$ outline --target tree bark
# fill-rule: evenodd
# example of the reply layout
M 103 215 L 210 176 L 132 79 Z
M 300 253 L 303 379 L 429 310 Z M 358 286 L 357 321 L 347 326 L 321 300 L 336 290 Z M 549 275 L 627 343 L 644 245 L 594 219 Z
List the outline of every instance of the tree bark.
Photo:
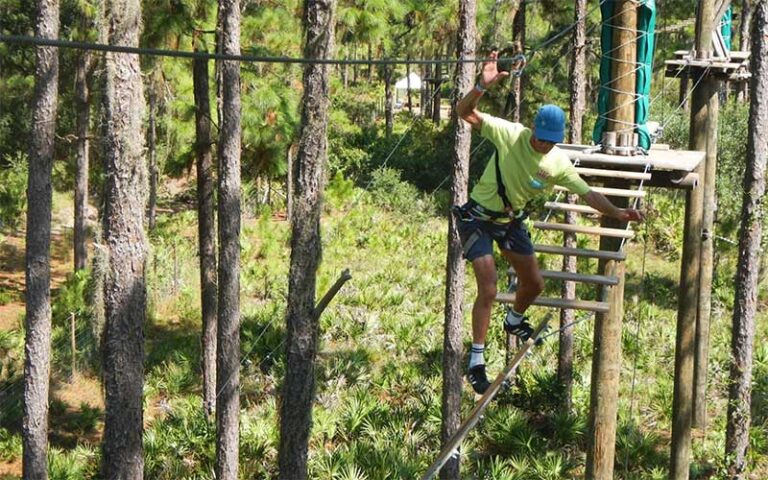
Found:
M 109 53 L 106 62 L 106 89 L 104 104 L 107 122 L 105 145 L 105 186 L 104 241 L 107 247 L 108 259 L 104 293 L 106 316 L 104 348 L 105 422 L 103 444 L 102 477 L 109 479 L 142 479 L 144 466 L 142 437 L 143 427 L 144 334 L 143 327 L 146 320 L 146 287 L 144 273 L 146 250 L 144 223 L 147 179 L 142 127 L 144 112 L 143 88 L 139 57 L 131 54 Z M 109 44 L 138 47 L 141 27 L 141 3 L 137 0 L 111 0 L 106 7 Z
M 439 125 L 441 118 L 441 105 L 442 95 L 441 91 L 443 66 L 439 63 L 434 65 L 435 79 L 433 85 L 434 90 L 431 97 L 432 107 L 432 120 L 435 125 Z
M 741 225 L 734 308 L 732 320 L 732 334 L 729 397 L 726 433 L 726 455 L 729 479 L 745 479 L 746 456 L 749 438 L 753 351 L 757 302 L 762 230 L 766 215 L 766 165 L 768 161 L 768 138 L 765 134 L 768 124 L 768 37 L 760 32 L 768 31 L 768 1 L 760 0 L 755 6 L 752 28 L 750 103 L 747 163 L 744 179 L 744 192 L 741 216 Z
M 218 149 L 218 164 L 219 168 L 218 229 L 220 247 L 218 273 L 219 279 L 217 345 L 217 397 L 216 401 L 217 443 L 216 478 L 222 480 L 238 480 L 239 436 L 240 340 L 239 333 L 240 323 L 239 284 L 240 264 L 241 176 L 241 133 L 240 63 L 236 61 L 220 61 L 221 81 L 222 116 Z M 219 0 L 219 22 L 221 26 L 220 49 L 224 55 L 240 55 L 240 0 Z
M 526 31 L 526 0 L 520 0 L 519 6 L 513 21 L 513 30 L 512 34 L 514 43 L 519 54 L 524 51 Z M 511 121 L 516 122 L 520 121 L 523 106 L 522 95 L 523 89 L 522 80 L 523 76 L 515 76 L 512 80 L 512 86 L 511 90 L 514 96 L 515 102 L 511 117 Z
M 214 206 L 214 176 L 212 152 L 213 141 L 211 131 L 208 61 L 197 57 L 194 61 L 193 75 L 196 127 L 196 144 L 199 250 L 201 293 L 202 337 L 201 343 L 202 347 L 203 392 L 204 408 L 208 415 L 212 415 L 215 409 L 216 394 L 217 284 L 216 257 L 216 237 Z
M 465 265 L 462 246 L 458 231 L 457 219 L 455 215 L 449 215 L 445 302 L 443 357 L 442 417 L 441 440 L 444 446 L 458 430 L 461 422 L 462 362 L 463 351 L 462 332 L 465 273 Z M 475 0 L 461 0 L 459 7 L 459 26 L 457 36 L 457 57 L 460 61 L 456 65 L 454 98 L 452 98 L 452 121 L 455 126 L 454 135 L 454 150 L 452 160 L 452 176 L 451 199 L 453 205 L 462 205 L 467 201 L 471 137 L 471 126 L 459 118 L 455 108 L 460 98 L 467 94 L 473 86 L 475 67 L 473 63 L 461 62 L 461 60 L 474 57 L 476 48 L 476 14 L 477 8 Z M 444 480 L 460 478 L 460 465 L 458 457 L 453 457 L 443 467 L 440 472 L 440 478 Z
M 148 224 L 150 231 L 155 230 L 156 220 L 157 189 L 158 177 L 157 154 L 156 141 L 157 137 L 156 128 L 157 102 L 157 95 L 155 81 L 150 79 L 148 98 L 149 102 L 148 148 L 149 164 L 149 191 L 148 214 Z M 151 79 L 156 75 L 154 73 L 150 75 Z
M 575 24 L 573 42 L 574 47 L 570 62 L 570 108 L 569 143 L 574 144 L 581 144 L 583 118 L 586 102 L 586 22 L 587 0 L 577 0 L 574 14 Z M 557 374 L 562 390 L 562 406 L 567 411 L 571 411 L 572 403 L 573 370 L 574 352 L 574 341 L 573 328 L 562 328 L 575 322 L 575 310 L 563 309 L 560 313 L 560 324 L 558 362 Z M 574 282 L 564 282 L 562 288 L 562 297 L 566 299 L 575 299 L 576 286 Z M 576 272 L 577 263 L 576 257 L 567 256 L 563 258 L 563 271 L 570 272 Z M 576 236 L 572 233 L 565 233 L 563 246 L 567 248 L 576 248 Z M 565 223 L 572 224 L 576 223 L 576 216 L 574 212 L 565 212 Z M 567 195 L 567 203 L 576 203 L 576 195 Z
M 752 12 L 753 9 L 752 0 L 741 0 L 741 17 L 739 31 L 739 47 L 740 51 L 748 51 L 750 48 L 751 40 L 750 31 Z M 749 97 L 748 87 L 749 85 L 749 81 L 744 80 L 737 82 L 737 101 L 742 102 L 748 101 Z
M 79 58 L 76 69 L 75 100 L 76 106 L 77 152 L 76 156 L 74 230 L 74 258 L 75 270 L 81 270 L 87 268 L 88 259 L 87 246 L 87 214 L 89 183 L 89 148 L 90 98 L 89 79 L 92 72 L 92 57 L 90 52 L 83 52 Z
M 24 479 L 47 479 L 48 419 L 48 402 L 51 344 L 50 265 L 50 248 L 52 193 L 52 169 L 58 96 L 58 76 L 59 70 L 58 49 L 50 47 L 37 47 L 35 54 L 35 90 L 32 108 L 33 121 L 29 160 L 27 200 L 26 265 L 25 273 L 26 293 L 23 431 L 22 439 L 23 449 L 22 469 Z M 59 31 L 59 0 L 38 0 L 37 5 L 35 35 L 44 38 L 57 39 Z
M 320 220 L 323 186 L 325 181 L 325 165 L 327 161 L 327 130 L 329 103 L 329 66 L 321 64 L 306 64 L 304 71 L 304 92 L 299 151 L 294 166 L 294 209 L 291 219 L 292 239 L 287 314 L 287 357 L 286 374 L 281 399 L 280 443 L 278 456 L 279 480 L 299 480 L 307 478 L 308 444 L 312 418 L 312 401 L 315 389 L 314 369 L 319 325 L 318 316 L 314 313 L 316 277 L 321 255 Z M 314 59 L 330 59 L 333 49 L 335 0 L 307 0 L 305 4 L 304 19 L 305 36 L 304 57 Z

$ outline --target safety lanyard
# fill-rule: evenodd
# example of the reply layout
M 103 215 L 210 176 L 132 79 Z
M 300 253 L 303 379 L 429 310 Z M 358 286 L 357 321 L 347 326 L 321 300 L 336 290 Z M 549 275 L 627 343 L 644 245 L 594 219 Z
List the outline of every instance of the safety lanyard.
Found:
M 495 165 L 497 185 L 497 193 L 501 198 L 506 211 L 514 211 L 514 209 L 506 194 L 506 191 L 501 174 L 500 167 L 500 159 L 498 151 L 494 144 Z

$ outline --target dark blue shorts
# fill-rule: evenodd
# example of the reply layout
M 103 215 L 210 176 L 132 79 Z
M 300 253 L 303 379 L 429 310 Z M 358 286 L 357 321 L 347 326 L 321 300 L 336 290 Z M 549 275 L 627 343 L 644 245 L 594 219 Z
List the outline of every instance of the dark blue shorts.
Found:
M 534 255 L 534 250 L 529 233 L 522 219 L 517 219 L 504 223 L 499 223 L 492 221 L 480 219 L 468 213 L 468 204 L 458 209 L 458 228 L 463 248 L 464 258 L 470 261 L 485 255 L 493 255 L 493 240 L 497 243 L 500 249 L 523 255 Z

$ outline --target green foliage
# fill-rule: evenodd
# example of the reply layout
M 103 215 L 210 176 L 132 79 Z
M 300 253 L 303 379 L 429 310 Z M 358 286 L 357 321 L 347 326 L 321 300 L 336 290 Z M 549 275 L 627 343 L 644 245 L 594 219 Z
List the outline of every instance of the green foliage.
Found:
M 79 445 L 72 450 L 66 451 L 54 447 L 49 450 L 48 459 L 48 466 L 49 478 L 52 480 L 78 480 L 96 478 L 99 471 L 99 463 L 100 455 L 97 449 L 89 446 Z
M 401 180 L 399 172 L 393 168 L 379 168 L 373 172 L 369 188 L 373 201 L 381 207 L 400 214 L 407 215 L 418 215 L 434 211 L 434 205 L 430 203 L 429 198 L 419 194 L 418 190 L 411 184 Z
M 8 227 L 12 228 L 16 228 L 23 223 L 26 209 L 26 196 L 28 172 L 26 156 L 21 155 L 7 159 L 7 166 L 0 166 L 0 228 Z
M 20 457 L 22 454 L 22 438 L 20 434 L 14 434 L 4 428 L 0 427 L 0 460 L 8 462 Z

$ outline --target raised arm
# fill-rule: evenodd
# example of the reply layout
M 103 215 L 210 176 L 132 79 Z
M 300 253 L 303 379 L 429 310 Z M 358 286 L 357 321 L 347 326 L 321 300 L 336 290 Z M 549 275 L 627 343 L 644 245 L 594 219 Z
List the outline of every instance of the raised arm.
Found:
M 482 118 L 477 108 L 479 100 L 486 90 L 494 85 L 499 81 L 509 75 L 510 72 L 498 71 L 496 59 L 499 53 L 495 51 L 490 54 L 490 60 L 483 63 L 481 75 L 476 86 L 469 91 L 457 104 L 457 113 L 460 117 L 471 125 L 473 129 L 480 130 L 482 123 Z
M 642 221 L 645 217 L 642 211 L 634 209 L 625 209 L 617 207 L 602 194 L 591 190 L 580 197 L 590 206 L 606 215 L 625 222 L 632 221 Z

